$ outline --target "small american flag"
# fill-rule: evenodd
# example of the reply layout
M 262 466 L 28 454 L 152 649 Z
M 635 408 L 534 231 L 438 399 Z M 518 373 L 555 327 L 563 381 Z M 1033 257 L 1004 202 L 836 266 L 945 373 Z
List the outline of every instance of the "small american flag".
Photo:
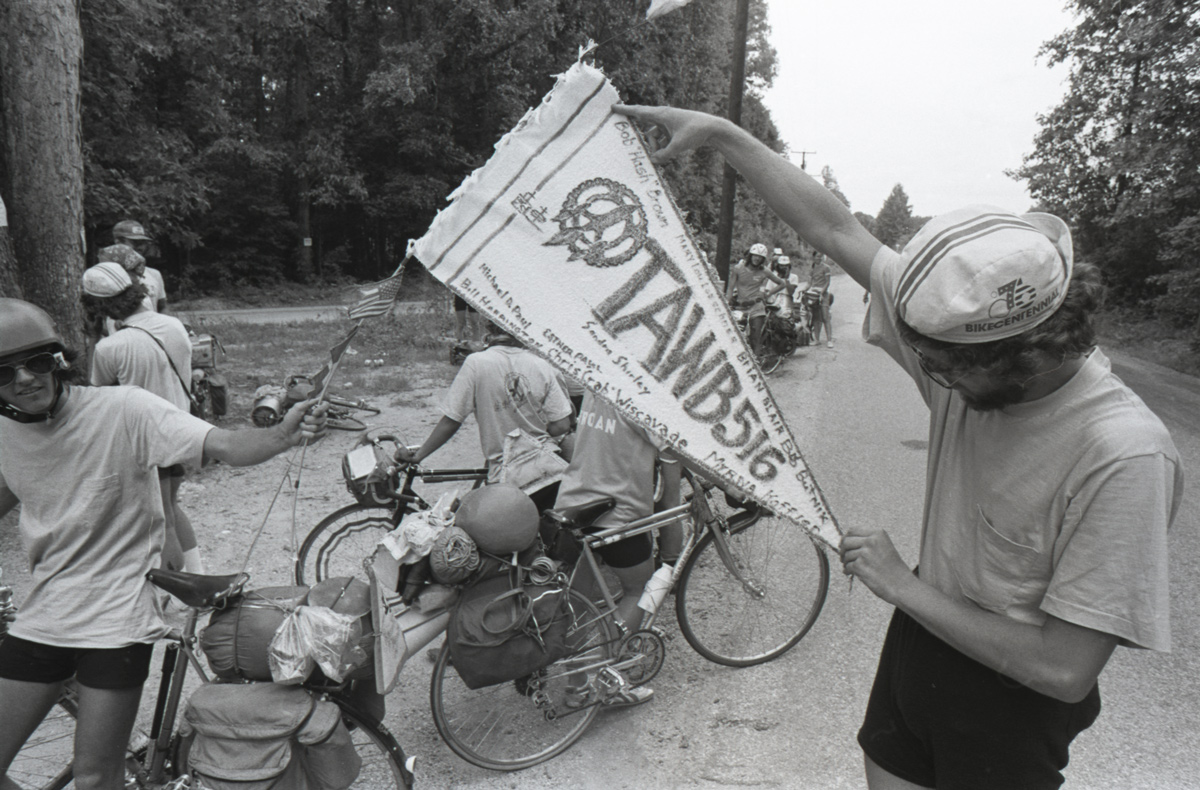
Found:
M 391 309 L 400 289 L 402 273 L 401 271 L 389 278 L 362 289 L 358 302 L 349 309 L 348 315 L 351 320 L 359 320 L 383 315 Z

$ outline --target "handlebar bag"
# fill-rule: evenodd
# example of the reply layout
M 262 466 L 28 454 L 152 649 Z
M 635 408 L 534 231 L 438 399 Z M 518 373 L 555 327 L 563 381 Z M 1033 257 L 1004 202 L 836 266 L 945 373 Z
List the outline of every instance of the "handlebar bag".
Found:
M 192 740 L 187 759 L 188 768 L 201 780 L 200 786 L 216 790 L 344 790 L 353 784 L 361 769 L 361 758 L 356 752 L 337 705 L 302 688 L 269 683 L 225 684 L 204 684 L 193 693 L 184 712 L 181 735 Z
M 520 578 L 524 571 L 506 567 L 492 574 L 483 573 L 466 586 L 450 617 L 447 632 L 451 661 L 467 688 L 477 689 L 527 676 L 570 653 L 568 642 L 569 616 L 566 589 L 558 586 L 522 584 Z

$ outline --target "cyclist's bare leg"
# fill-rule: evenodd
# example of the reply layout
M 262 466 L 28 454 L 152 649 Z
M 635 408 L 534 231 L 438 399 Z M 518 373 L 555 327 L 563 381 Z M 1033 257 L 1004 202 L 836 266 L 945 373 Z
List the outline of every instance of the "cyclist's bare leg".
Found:
M 766 315 L 749 318 L 749 326 L 750 342 L 753 353 L 757 356 L 761 355 L 762 339 L 763 330 L 765 325 Z
M 64 683 L 39 683 L 0 678 L 0 709 L 3 713 L 3 724 L 0 728 L 0 790 L 20 790 L 19 786 L 11 780 L 3 778 L 16 755 L 53 706 L 61 694 Z
M 184 478 L 176 476 L 170 478 L 170 492 L 172 508 L 174 516 L 176 531 L 183 557 L 183 569 L 188 572 L 195 573 L 204 573 L 198 542 L 190 519 L 182 509 L 179 500 L 179 491 Z
M 825 328 L 827 342 L 832 343 L 834 339 L 832 331 L 831 306 L 829 305 L 822 305 L 822 322 Z
M 164 544 L 162 554 L 162 567 L 171 570 L 183 570 L 183 552 L 176 527 L 174 511 L 171 499 L 171 486 L 169 477 L 161 475 L 159 479 L 165 520 L 166 524 Z
M 636 565 L 625 568 L 611 568 L 621 583 L 623 595 L 617 606 L 617 613 L 630 631 L 639 629 L 645 612 L 637 605 L 647 583 L 653 574 L 654 570 L 653 557 Z
M 79 709 L 76 726 L 74 767 L 75 785 L 79 790 L 122 790 L 125 786 L 125 752 L 137 717 L 142 688 L 138 687 L 129 689 L 98 689 L 77 685 Z
M 869 790 L 930 790 L 922 786 L 909 782 L 898 777 L 882 768 L 869 757 L 864 754 L 864 763 L 867 781 Z

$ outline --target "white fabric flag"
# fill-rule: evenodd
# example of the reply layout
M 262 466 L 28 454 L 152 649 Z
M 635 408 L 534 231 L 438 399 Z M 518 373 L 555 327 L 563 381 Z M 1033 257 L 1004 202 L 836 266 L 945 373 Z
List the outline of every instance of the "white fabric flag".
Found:
M 751 352 L 723 299 L 721 283 L 695 246 L 630 120 L 610 111 L 620 97 L 600 71 L 579 62 L 560 78 L 552 92 L 497 144 L 493 158 L 464 181 L 415 247 L 415 256 L 441 281 L 566 374 L 616 405 L 620 411 L 664 438 L 675 450 L 710 472 L 710 476 L 799 524 L 835 548 L 841 535 Z

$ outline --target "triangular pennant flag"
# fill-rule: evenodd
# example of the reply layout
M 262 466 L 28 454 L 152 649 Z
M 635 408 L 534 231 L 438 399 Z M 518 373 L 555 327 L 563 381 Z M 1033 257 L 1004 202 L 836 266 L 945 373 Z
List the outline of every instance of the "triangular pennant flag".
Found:
M 631 122 L 610 109 L 620 98 L 600 70 L 578 62 L 560 79 L 547 98 L 498 143 L 492 160 L 465 180 L 415 248 L 415 254 L 437 278 L 552 364 L 612 403 L 710 473 L 712 478 L 749 496 L 814 533 L 831 546 L 837 546 L 841 535 L 751 352 L 722 297 L 722 285 L 693 242 Z

